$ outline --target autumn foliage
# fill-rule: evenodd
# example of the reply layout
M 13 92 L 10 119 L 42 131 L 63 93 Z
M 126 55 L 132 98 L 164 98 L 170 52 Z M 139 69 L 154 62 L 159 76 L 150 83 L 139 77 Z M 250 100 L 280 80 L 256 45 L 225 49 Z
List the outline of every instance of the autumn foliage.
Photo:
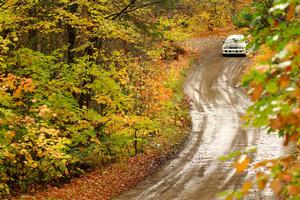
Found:
M 252 15 L 253 20 L 249 26 L 251 29 L 252 43 L 253 47 L 260 48 L 260 54 L 255 61 L 255 67 L 244 78 L 244 84 L 254 104 L 249 108 L 247 116 L 245 116 L 247 123 L 258 127 L 262 127 L 268 130 L 269 134 L 278 134 L 278 136 L 284 138 L 283 145 L 290 146 L 290 152 L 286 152 L 285 156 L 271 160 L 264 160 L 258 163 L 249 164 L 247 158 L 251 160 L 251 156 L 246 151 L 239 157 L 235 163 L 235 168 L 239 173 L 248 169 L 254 171 L 256 175 L 250 181 L 245 183 L 242 189 L 228 194 L 228 199 L 239 199 L 244 198 L 247 194 L 245 187 L 256 187 L 261 190 L 270 187 L 275 195 L 280 199 L 300 199 L 300 180 L 299 175 L 300 163 L 299 154 L 300 122 L 300 84 L 299 80 L 300 68 L 300 22 L 299 18 L 300 14 L 300 1 L 288 0 L 286 1 L 260 1 L 253 4 L 248 14 Z
M 171 31 L 182 32 L 182 27 L 176 25 L 176 21 L 167 17 L 167 13 L 177 6 L 164 1 L 158 5 L 152 1 L 145 2 L 133 1 L 126 7 L 127 1 L 72 1 L 66 0 L 44 1 L 30 1 L 8 0 L 0 3 L 0 195 L 24 191 L 30 186 L 37 183 L 58 182 L 82 173 L 89 167 L 106 165 L 143 152 L 150 148 L 155 149 L 164 148 L 165 141 L 178 133 L 183 133 L 188 125 L 187 103 L 181 90 L 184 68 L 189 65 L 164 65 L 162 60 L 175 59 L 185 51 L 174 43 L 184 38 L 170 36 Z M 125 9 L 120 11 L 120 6 Z

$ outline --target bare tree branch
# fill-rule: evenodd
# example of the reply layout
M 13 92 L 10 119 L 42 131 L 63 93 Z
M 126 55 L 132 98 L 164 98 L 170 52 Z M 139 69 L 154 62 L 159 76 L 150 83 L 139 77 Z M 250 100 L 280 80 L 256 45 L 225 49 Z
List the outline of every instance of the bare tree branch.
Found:
M 147 7 L 155 4 L 161 3 L 166 1 L 168 0 L 160 0 L 156 1 L 143 4 L 135 6 L 136 7 L 130 8 L 136 1 L 137 0 L 132 0 L 127 6 L 123 8 L 120 12 L 112 14 L 104 18 L 107 19 L 112 18 L 114 20 L 116 19 L 123 14 L 132 12 L 141 8 Z
M 131 12 L 136 10 L 142 8 L 156 4 L 161 3 L 166 1 L 168 0 L 161 0 L 153 2 L 140 5 L 137 6 L 133 8 L 126 11 L 125 13 Z
M 106 17 L 104 18 L 107 19 L 112 17 L 113 20 L 117 18 L 121 15 L 128 9 L 133 5 L 135 4 L 137 0 L 131 0 L 131 2 L 124 7 L 120 12 L 116 13 L 113 14 Z

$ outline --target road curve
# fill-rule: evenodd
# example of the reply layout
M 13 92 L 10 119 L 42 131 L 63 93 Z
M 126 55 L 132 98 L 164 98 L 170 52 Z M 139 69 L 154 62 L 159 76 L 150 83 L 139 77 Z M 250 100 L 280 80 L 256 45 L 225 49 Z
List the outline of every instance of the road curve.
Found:
M 188 45 L 199 49 L 201 55 L 198 63 L 189 72 L 185 86 L 186 94 L 192 99 L 191 114 L 193 125 L 193 129 L 184 149 L 178 156 L 167 164 L 158 172 L 142 181 L 138 186 L 116 198 L 116 200 L 211 200 L 216 199 L 215 194 L 223 190 L 239 188 L 242 181 L 250 176 L 247 172 L 237 175 L 232 167 L 230 162 L 219 162 L 218 157 L 234 150 L 243 149 L 249 146 L 258 146 L 258 151 L 254 159 L 259 160 L 279 155 L 281 151 L 281 143 L 275 135 L 266 135 L 262 136 L 260 131 L 250 128 L 244 129 L 240 118 L 245 112 L 250 103 L 248 98 L 237 85 L 240 76 L 249 60 L 244 57 L 223 57 L 220 55 L 222 43 L 222 39 L 217 37 L 189 41 Z M 255 194 L 250 199 L 260 200 L 259 199 L 267 200 L 268 198 L 266 194 Z

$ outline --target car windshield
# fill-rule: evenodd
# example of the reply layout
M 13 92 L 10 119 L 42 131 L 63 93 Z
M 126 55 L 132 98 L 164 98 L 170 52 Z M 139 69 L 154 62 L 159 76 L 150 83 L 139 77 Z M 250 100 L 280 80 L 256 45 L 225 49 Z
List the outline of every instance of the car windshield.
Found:
M 232 39 L 228 39 L 224 42 L 227 44 L 237 43 L 235 44 L 239 43 L 242 43 L 243 41 L 243 39 L 241 38 L 230 38 Z

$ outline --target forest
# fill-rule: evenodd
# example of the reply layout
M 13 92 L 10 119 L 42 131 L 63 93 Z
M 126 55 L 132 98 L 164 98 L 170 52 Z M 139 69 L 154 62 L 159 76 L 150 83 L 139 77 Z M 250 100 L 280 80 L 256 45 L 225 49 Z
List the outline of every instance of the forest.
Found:
M 251 1 L 225 0 L 209 0 L 205 1 L 189 0 L 1 0 L 0 7 L 0 198 L 27 192 L 32 186 L 50 183 L 59 183 L 79 176 L 96 167 L 104 167 L 150 151 L 165 152 L 181 143 L 187 136 L 190 128 L 189 101 L 182 89 L 188 68 L 195 62 L 196 56 L 188 52 L 180 44 L 189 39 L 198 37 L 203 33 L 208 35 L 215 30 L 227 31 L 228 27 L 250 34 L 250 43 L 257 52 L 252 66 L 243 79 L 244 86 L 254 103 L 249 109 L 244 120 L 250 126 L 263 127 L 285 139 L 284 145 L 295 144 L 292 153 L 276 159 L 250 164 L 251 155 L 246 153 L 235 153 L 225 159 L 236 159 L 234 166 L 241 172 L 248 168 L 255 171 L 257 178 L 245 182 L 241 190 L 226 191 L 220 195 L 228 199 L 243 199 L 255 183 L 262 189 L 268 186 L 282 199 L 300 199 L 299 153 L 300 113 L 299 107 L 300 97 L 299 67 L 300 63 L 300 0 L 255 0 Z M 184 56 L 188 57 L 186 62 L 174 64 Z

